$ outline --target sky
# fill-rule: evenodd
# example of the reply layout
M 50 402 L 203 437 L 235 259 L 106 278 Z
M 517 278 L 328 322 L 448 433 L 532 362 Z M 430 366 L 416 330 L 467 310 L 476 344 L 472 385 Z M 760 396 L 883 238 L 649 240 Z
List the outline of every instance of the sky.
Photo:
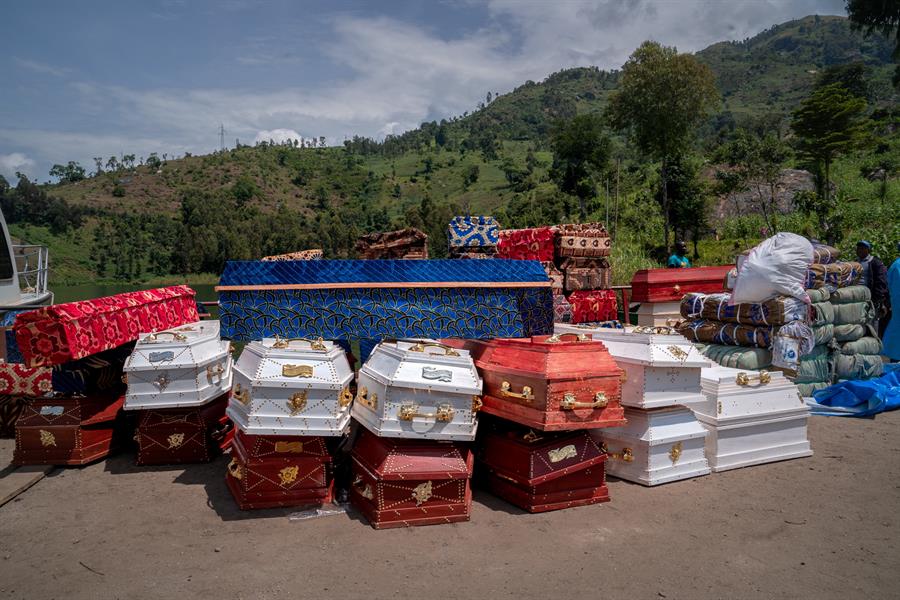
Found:
M 473 110 L 488 92 L 506 93 L 528 80 L 539 81 L 559 69 L 590 65 L 617 70 L 641 41 L 652 39 L 690 53 L 722 40 L 741 40 L 781 22 L 813 14 L 844 14 L 844 0 L 465 0 L 226 0 L 60 1 L 31 0 L 5 3 L 0 19 L 0 173 L 12 182 L 16 170 L 46 182 L 50 165 L 74 160 L 93 171 L 95 157 L 160 154 L 208 153 L 219 147 L 219 127 L 224 125 L 226 144 L 325 136 L 330 146 L 356 134 L 378 138 Z

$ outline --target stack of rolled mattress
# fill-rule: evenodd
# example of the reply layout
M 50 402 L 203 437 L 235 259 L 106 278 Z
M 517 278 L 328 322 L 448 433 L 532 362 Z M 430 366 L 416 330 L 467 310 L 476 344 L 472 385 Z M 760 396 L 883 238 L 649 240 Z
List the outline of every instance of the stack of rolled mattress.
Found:
M 730 293 L 707 294 L 689 293 L 682 300 L 680 310 L 685 320 L 678 327 L 679 332 L 692 341 L 699 343 L 728 346 L 771 348 L 774 334 L 777 328 L 787 323 L 797 320 L 807 320 L 809 307 L 800 300 L 790 297 L 782 296 L 759 303 L 746 303 L 730 305 Z
M 854 380 L 878 377 L 883 374 L 883 363 L 881 358 L 882 344 L 872 324 L 874 317 L 874 310 L 871 303 L 871 293 L 867 286 L 853 286 L 839 289 L 831 294 L 831 303 L 834 309 L 834 331 L 835 349 L 832 357 L 835 380 Z
M 829 386 L 832 382 L 830 355 L 830 349 L 833 344 L 834 324 L 834 309 L 830 301 L 830 291 L 825 287 L 817 289 L 807 289 L 811 302 L 810 323 L 814 336 L 815 344 L 811 352 L 801 357 L 794 381 L 803 397 L 811 396 L 814 392 Z

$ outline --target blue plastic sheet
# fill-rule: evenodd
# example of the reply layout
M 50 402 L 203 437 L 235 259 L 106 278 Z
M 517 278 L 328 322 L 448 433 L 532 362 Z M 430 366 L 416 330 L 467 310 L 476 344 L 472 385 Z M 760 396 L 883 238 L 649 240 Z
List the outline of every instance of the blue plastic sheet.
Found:
M 886 374 L 879 378 L 861 381 L 850 381 L 837 384 L 816 392 L 813 399 L 806 400 L 813 414 L 829 416 L 850 416 L 861 417 L 874 415 L 889 410 L 900 408 L 900 364 L 885 365 Z

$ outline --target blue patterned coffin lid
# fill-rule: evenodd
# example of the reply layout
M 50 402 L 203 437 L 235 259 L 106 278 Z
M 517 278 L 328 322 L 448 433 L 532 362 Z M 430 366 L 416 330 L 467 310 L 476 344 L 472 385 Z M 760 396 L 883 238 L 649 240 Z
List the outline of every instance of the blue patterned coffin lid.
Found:
M 228 261 L 216 291 L 256 289 L 352 288 L 365 287 L 377 288 L 405 287 L 409 284 L 435 284 L 415 287 L 547 287 L 551 284 L 541 264 L 535 261 L 492 259 L 483 261 L 467 260 L 333 260 L 266 262 L 258 261 Z
M 473 247 L 496 246 L 499 240 L 499 225 L 493 217 L 487 216 L 457 216 L 452 219 L 448 225 L 448 239 L 451 247 Z

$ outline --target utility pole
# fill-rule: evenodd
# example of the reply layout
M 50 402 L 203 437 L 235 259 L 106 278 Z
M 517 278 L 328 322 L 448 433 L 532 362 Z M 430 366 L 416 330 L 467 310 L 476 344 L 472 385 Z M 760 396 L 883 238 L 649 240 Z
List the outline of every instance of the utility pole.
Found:
M 618 220 L 619 208 L 619 192 L 620 182 L 619 178 L 620 168 L 620 160 L 618 157 L 616 160 L 616 184 L 615 189 L 616 193 L 615 202 L 615 220 L 613 238 L 614 240 L 617 235 Z
M 609 213 L 610 196 L 609 183 L 609 178 L 606 178 L 606 219 L 604 224 L 607 228 L 610 226 Z
M 220 149 L 223 153 L 225 150 L 225 132 L 224 125 L 220 123 L 219 133 Z

